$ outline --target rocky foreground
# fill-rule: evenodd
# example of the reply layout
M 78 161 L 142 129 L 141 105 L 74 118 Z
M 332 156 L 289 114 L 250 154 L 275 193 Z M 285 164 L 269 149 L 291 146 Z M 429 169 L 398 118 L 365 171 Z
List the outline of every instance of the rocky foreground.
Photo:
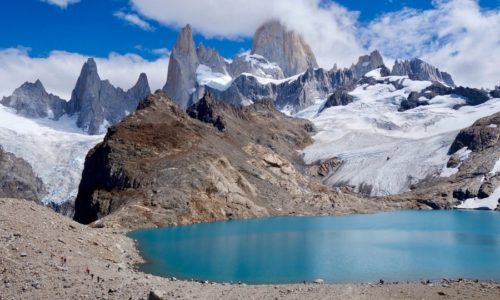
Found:
M 239 299 L 243 298 L 254 299 L 446 299 L 454 298 L 467 299 L 500 299 L 500 284 L 492 282 L 478 282 L 466 280 L 408 283 L 322 284 L 266 285 L 249 286 L 245 285 L 218 284 L 181 281 L 148 275 L 135 270 L 133 266 L 141 261 L 132 241 L 125 236 L 125 232 L 111 229 L 97 229 L 82 225 L 33 202 L 13 199 L 0 199 L 0 299 Z

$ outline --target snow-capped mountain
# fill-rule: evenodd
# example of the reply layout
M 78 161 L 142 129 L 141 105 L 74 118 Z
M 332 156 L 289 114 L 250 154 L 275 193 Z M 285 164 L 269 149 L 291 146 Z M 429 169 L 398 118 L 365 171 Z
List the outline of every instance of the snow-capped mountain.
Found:
M 456 86 L 450 75 L 419 59 L 398 60 L 390 70 L 377 50 L 362 56 L 351 67 L 339 69 L 335 66 L 329 70 L 318 68 L 314 55 L 302 37 L 275 21 L 269 21 L 257 30 L 252 49 L 238 55 L 231 60 L 224 59 L 215 49 L 195 45 L 190 25 L 182 29 L 170 57 L 167 81 L 163 90 L 183 111 L 207 95 L 236 106 L 245 106 L 265 100 L 286 114 L 310 120 L 315 126 L 314 142 L 301 152 L 306 164 L 321 166 L 321 182 L 330 187 L 347 187 L 367 196 L 384 196 L 402 193 L 427 180 L 452 176 L 459 173 L 460 166 L 468 161 L 471 150 L 466 147 L 450 150 L 460 131 L 477 120 L 500 111 L 500 87 L 492 91 Z M 0 128 L 1 146 L 30 163 L 34 171 L 42 180 L 49 192 L 42 201 L 60 203 L 75 199 L 86 153 L 103 139 L 103 135 L 87 135 L 104 133 L 109 126 L 117 123 L 136 109 L 139 101 L 150 93 L 147 77 L 142 73 L 135 86 L 125 92 L 100 79 L 94 59 L 89 59 L 84 65 L 72 94 L 71 100 L 67 102 L 46 92 L 41 82 L 26 83 L 0 102 L 7 107 L 0 107 Z M 458 165 L 449 164 L 451 160 L 458 160 Z M 459 197 L 456 201 L 464 201 L 469 198 Z M 487 181 L 494 186 L 497 181 Z
M 96 62 L 90 58 L 84 65 L 73 92 L 71 100 L 67 101 L 46 92 L 42 83 L 38 80 L 34 83 L 25 83 L 14 91 L 12 95 L 1 100 L 0 111 L 0 145 L 7 151 L 26 161 L 32 166 L 33 170 L 42 180 L 47 192 L 39 201 L 47 204 L 51 203 L 58 204 L 74 201 L 83 168 L 84 159 L 88 151 L 103 139 L 103 134 L 109 126 L 117 123 L 124 117 L 136 109 L 138 102 L 150 93 L 149 85 L 145 74 L 141 74 L 136 84 L 126 92 L 113 86 L 106 80 L 101 80 L 98 74 Z

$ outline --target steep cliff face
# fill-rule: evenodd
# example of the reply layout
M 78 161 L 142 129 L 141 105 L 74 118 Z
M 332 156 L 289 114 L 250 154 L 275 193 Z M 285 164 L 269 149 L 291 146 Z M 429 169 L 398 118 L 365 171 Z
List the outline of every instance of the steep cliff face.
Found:
M 311 180 L 301 173 L 304 166 L 297 150 L 312 142 L 308 132 L 313 128 L 308 121 L 288 117 L 275 110 L 271 102 L 261 102 L 247 107 L 237 108 L 226 103 L 214 101 L 207 94 L 198 104 L 190 109 L 191 118 L 171 100 L 160 92 L 143 100 L 137 111 L 109 130 L 104 142 L 93 149 L 87 157 L 76 203 L 75 220 L 84 223 L 96 222 L 96 226 L 122 226 L 132 228 L 151 226 L 162 226 L 207 221 L 289 214 L 330 213 L 348 210 L 348 201 L 361 202 L 354 197 L 334 191 Z M 224 125 L 223 129 L 217 126 L 218 120 Z M 367 207 L 374 207 L 368 200 Z
M 64 114 L 66 113 L 66 101 L 52 94 L 47 93 L 43 85 L 39 79 L 33 83 L 26 82 L 14 91 L 12 95 L 8 97 L 4 97 L 0 102 L 2 105 L 13 108 L 17 114 L 30 118 L 49 118 L 57 120 Z
M 410 60 L 396 60 L 395 64 L 392 70 L 391 75 L 402 76 L 409 76 L 410 79 L 417 80 L 424 80 L 438 82 L 446 85 L 450 87 L 455 87 L 455 84 L 450 74 L 441 71 L 435 67 L 417 58 Z
M 119 88 L 114 87 L 109 81 L 100 79 L 95 61 L 91 57 L 83 66 L 75 87 L 72 93 L 71 99 L 68 103 L 68 113 L 72 115 L 78 113 L 77 126 L 90 134 L 96 134 L 103 133 L 109 126 L 118 122 L 125 116 L 134 110 L 139 102 L 145 97 L 150 94 L 150 90 L 146 75 L 141 74 L 136 84 L 126 92 Z
M 303 72 L 309 68 L 317 68 L 318 66 L 316 59 L 311 49 L 299 34 L 294 31 L 287 30 L 279 21 L 273 20 L 262 25 L 256 32 L 253 39 L 253 44 L 251 54 L 256 54 L 261 55 L 270 61 L 279 64 L 286 78 Z
M 191 98 L 196 88 L 196 70 L 199 65 L 199 61 L 194 42 L 191 26 L 187 25 L 182 29 L 170 56 L 168 69 L 167 82 L 163 88 L 164 92 L 180 106 L 184 109 L 192 102 Z M 206 54 L 202 56 L 212 56 L 205 53 L 207 51 L 199 51 Z
M 14 154 L 4 151 L 0 145 L 0 198 L 16 198 L 29 200 L 39 202 L 46 193 L 45 188 L 40 178 L 37 177 L 29 163 L 22 159 L 15 156 Z

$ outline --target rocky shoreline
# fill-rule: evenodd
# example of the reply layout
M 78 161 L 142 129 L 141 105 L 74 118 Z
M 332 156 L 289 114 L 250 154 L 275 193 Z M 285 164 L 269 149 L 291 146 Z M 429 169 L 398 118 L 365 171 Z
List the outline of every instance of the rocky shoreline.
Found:
M 33 202 L 14 199 L 0 199 L 0 299 L 156 299 L 305 299 L 327 299 L 331 298 L 354 299 L 445 299 L 449 298 L 496 299 L 500 298 L 500 283 L 468 280 L 453 280 L 387 283 L 382 281 L 376 283 L 330 284 L 314 283 L 282 285 L 253 285 L 182 281 L 154 276 L 139 272 L 136 267 L 142 260 L 138 253 L 133 241 L 126 236 L 126 231 L 108 228 L 92 228 L 75 222 Z

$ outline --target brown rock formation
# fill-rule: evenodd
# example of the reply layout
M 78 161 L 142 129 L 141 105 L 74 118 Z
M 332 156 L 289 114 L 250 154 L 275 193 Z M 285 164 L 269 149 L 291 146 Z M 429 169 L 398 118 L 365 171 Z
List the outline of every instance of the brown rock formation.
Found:
M 380 209 L 384 204 L 360 199 L 348 194 L 333 190 L 302 174 L 305 167 L 297 150 L 309 144 L 311 140 L 307 130 L 312 126 L 308 121 L 288 117 L 274 109 L 270 102 L 261 102 L 247 107 L 237 108 L 225 103 L 212 101 L 208 94 L 200 101 L 204 104 L 190 110 L 196 118 L 192 118 L 160 91 L 142 101 L 137 111 L 109 130 L 104 142 L 95 147 L 88 155 L 76 203 L 75 220 L 84 223 L 96 222 L 96 226 L 123 226 L 131 228 L 195 223 L 194 222 L 293 214 L 329 214 Z M 219 130 L 212 120 L 223 119 L 224 130 Z

